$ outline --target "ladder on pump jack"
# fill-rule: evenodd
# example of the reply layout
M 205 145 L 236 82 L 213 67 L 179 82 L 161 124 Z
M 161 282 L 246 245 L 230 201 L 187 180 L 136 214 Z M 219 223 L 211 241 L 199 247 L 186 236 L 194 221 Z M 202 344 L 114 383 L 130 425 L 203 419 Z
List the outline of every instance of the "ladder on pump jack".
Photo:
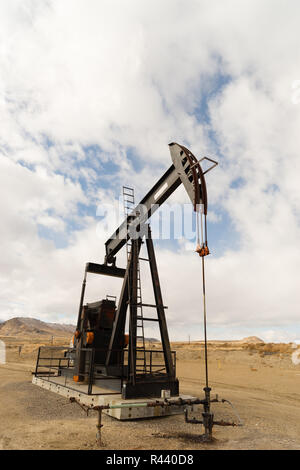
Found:
M 137 274 L 137 308 L 139 312 L 137 316 L 137 337 L 136 335 L 137 343 L 136 349 L 137 351 L 137 358 L 136 356 L 137 365 L 136 372 L 139 374 L 147 374 L 147 362 L 145 342 L 144 321 L 143 313 L 142 290 L 141 282 L 140 263 L 140 259 L 146 260 L 139 257 L 138 261 Z M 135 208 L 135 200 L 134 189 L 129 187 L 123 186 L 123 202 L 124 214 L 128 221 L 128 226 L 130 222 L 130 216 Z M 131 255 L 131 250 L 132 244 L 130 239 L 126 241 L 126 245 L 127 263 Z M 129 291 L 129 304 L 131 300 L 130 295 L 130 288 Z

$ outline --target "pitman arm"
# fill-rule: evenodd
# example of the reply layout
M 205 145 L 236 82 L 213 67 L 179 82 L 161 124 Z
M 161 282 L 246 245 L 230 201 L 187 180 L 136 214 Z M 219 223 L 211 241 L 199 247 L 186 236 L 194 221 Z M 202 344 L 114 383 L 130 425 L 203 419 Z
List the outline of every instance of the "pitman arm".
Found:
M 106 252 L 105 263 L 112 264 L 115 260 L 115 256 L 130 237 L 130 225 L 137 226 L 142 226 L 148 219 L 166 200 L 177 188 L 182 182 L 194 206 L 194 211 L 199 211 L 199 205 L 202 205 L 202 209 L 205 214 L 207 213 L 207 196 L 205 179 L 200 164 L 191 152 L 186 148 L 176 143 L 170 143 L 169 147 L 173 163 L 171 166 L 141 201 L 110 238 L 105 242 Z

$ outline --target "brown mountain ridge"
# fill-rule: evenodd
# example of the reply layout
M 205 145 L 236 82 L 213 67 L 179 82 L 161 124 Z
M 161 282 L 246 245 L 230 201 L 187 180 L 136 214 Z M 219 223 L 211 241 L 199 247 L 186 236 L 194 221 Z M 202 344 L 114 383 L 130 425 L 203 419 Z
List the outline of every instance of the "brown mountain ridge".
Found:
M 0 324 L 0 336 L 24 336 L 28 335 L 33 336 L 44 335 L 63 336 L 67 336 L 73 334 L 75 330 L 75 326 L 70 324 L 47 323 L 40 320 L 33 318 L 21 317 L 17 317 L 8 320 Z

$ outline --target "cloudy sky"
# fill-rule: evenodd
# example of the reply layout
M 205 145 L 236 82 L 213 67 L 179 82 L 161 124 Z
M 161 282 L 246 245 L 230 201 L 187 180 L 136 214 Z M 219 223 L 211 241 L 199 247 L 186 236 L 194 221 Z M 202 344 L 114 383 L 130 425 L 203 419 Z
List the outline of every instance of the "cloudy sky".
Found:
M 110 217 L 100 218 L 98 210 L 106 204 L 117 204 L 123 184 L 135 187 L 137 200 L 141 198 L 171 164 L 168 142 L 185 143 L 199 158 L 208 154 L 219 161 L 219 166 L 207 176 L 209 204 L 209 244 L 212 254 L 206 261 L 209 334 L 210 338 L 238 338 L 254 334 L 270 341 L 294 341 L 300 339 L 300 192 L 299 187 L 300 68 L 299 25 L 300 3 L 293 0 L 229 0 L 225 2 L 200 0 L 126 0 L 0 0 L 0 209 L 1 213 L 0 320 L 23 315 L 50 321 L 75 323 L 84 266 L 87 261 L 103 262 L 104 242 L 111 234 L 107 225 Z M 195 240 L 156 241 L 158 261 L 171 339 L 202 338 L 201 266 L 199 257 L 194 252 Z M 87 294 L 89 300 L 119 294 L 120 281 L 92 278 Z M 169 203 L 188 203 L 188 195 L 180 187 Z M 145 301 L 150 300 L 149 283 L 145 281 Z M 125 257 L 121 254 L 117 263 L 122 266 Z

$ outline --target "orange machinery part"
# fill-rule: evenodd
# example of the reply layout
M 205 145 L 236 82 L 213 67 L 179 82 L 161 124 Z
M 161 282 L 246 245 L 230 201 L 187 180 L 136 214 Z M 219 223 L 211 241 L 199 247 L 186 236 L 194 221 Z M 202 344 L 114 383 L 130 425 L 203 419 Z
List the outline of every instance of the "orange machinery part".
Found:
M 202 247 L 198 244 L 195 251 L 199 254 L 200 257 L 204 257 L 210 254 L 208 247 L 205 245 L 202 246 Z
M 87 332 L 86 335 L 86 341 L 88 345 L 89 343 L 89 345 L 93 343 L 94 341 L 94 333 L 92 332 Z

